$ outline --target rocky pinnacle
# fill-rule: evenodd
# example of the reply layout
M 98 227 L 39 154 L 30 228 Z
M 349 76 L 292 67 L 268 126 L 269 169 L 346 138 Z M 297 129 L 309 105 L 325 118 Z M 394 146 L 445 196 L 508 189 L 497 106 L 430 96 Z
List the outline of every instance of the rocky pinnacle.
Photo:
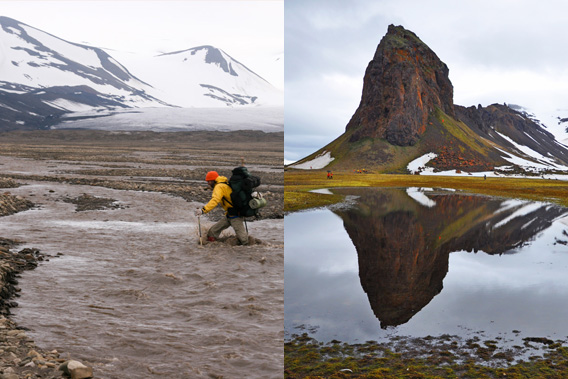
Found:
M 437 107 L 450 116 L 455 116 L 453 101 L 453 87 L 448 77 L 449 69 L 437 56 L 434 52 L 413 33 L 400 26 L 389 25 L 388 31 L 379 44 L 372 60 L 365 71 L 363 91 L 360 105 L 346 127 L 346 131 L 354 130 L 350 140 L 354 142 L 364 138 L 383 138 L 393 145 L 402 146 L 414 145 L 427 128 L 429 114 Z

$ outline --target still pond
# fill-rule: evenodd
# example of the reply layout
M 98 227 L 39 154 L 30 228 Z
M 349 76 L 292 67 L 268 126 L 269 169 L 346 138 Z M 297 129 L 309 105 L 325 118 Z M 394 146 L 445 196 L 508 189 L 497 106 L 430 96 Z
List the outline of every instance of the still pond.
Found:
M 437 336 L 445 334 L 465 336 L 477 333 L 492 338 L 519 335 L 563 339 L 568 337 L 568 209 L 548 203 L 480 196 L 451 191 L 413 188 L 391 189 L 333 189 L 354 199 L 350 206 L 293 213 L 285 216 L 285 330 L 287 339 L 305 332 L 323 343 L 333 340 L 356 343 L 399 336 Z

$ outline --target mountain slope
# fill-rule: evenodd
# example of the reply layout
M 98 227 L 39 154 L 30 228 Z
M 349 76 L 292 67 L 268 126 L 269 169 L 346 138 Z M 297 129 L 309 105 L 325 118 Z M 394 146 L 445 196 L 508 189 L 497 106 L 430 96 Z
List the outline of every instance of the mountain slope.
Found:
M 326 146 L 290 167 L 301 168 L 324 168 L 350 170 L 363 168 L 386 172 L 405 173 L 409 171 L 409 163 L 423 157 L 423 162 L 435 170 L 488 171 L 500 166 L 532 166 L 536 170 L 548 169 L 568 170 L 568 149 L 554 139 L 553 135 L 525 116 L 509 107 L 495 104 L 485 108 L 467 108 L 453 105 L 453 87 L 448 76 L 449 70 L 436 54 L 413 33 L 400 26 L 390 25 L 365 73 L 363 91 L 360 105 L 347 125 L 345 133 Z
M 162 106 L 166 104 L 145 92 L 152 87 L 135 77 L 124 67 L 105 52 L 100 49 L 65 41 L 35 28 L 6 17 L 0 17 L 0 116 L 2 129 L 21 128 L 31 129 L 49 127 L 57 117 L 66 112 L 78 110 L 97 108 L 145 106 Z
M 282 105 L 283 94 L 269 83 L 220 49 L 210 46 L 201 46 L 185 50 L 163 54 L 152 58 L 151 64 L 139 69 L 143 76 L 157 88 L 156 95 L 173 104 L 184 107 L 197 107 L 253 105 Z
M 149 75 L 142 80 L 139 71 L 136 75 L 102 49 L 69 42 L 30 26 L 6 17 L 0 17 L 0 130 L 50 128 L 59 123 L 64 116 L 67 120 L 104 117 L 124 109 L 150 107 L 216 107 L 262 105 L 283 106 L 283 94 L 270 84 L 224 52 L 211 46 L 203 46 L 150 58 L 141 66 L 149 69 L 140 71 Z
M 17 21 L 4 17 L 0 17 L 1 32 L 0 43 L 0 64 L 2 75 L 2 88 L 6 87 L 9 82 L 12 90 L 15 85 L 43 88 L 65 85 L 69 87 L 87 85 L 99 93 L 107 93 L 115 96 L 123 102 L 156 102 L 156 100 L 144 93 L 150 86 L 132 75 L 128 70 L 101 49 L 68 42 Z

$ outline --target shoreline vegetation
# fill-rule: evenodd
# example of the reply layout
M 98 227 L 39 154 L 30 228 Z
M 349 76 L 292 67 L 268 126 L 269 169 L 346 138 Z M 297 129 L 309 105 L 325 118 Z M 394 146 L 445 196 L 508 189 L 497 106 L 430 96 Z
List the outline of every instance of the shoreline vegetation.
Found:
M 546 338 L 524 337 L 521 344 L 510 347 L 502 346 L 500 341 L 480 338 L 475 336 L 466 340 L 456 336 L 444 335 L 436 337 L 415 338 L 407 337 L 393 337 L 387 342 L 368 341 L 360 344 L 349 344 L 334 340 L 327 343 L 318 342 L 304 333 L 285 343 L 285 378 L 292 379 L 304 378 L 315 379 L 373 378 L 390 379 L 410 378 L 414 379 L 455 378 L 507 378 L 521 379 L 564 378 L 568 377 L 568 348 L 563 340 L 553 341 Z
M 490 196 L 514 198 L 536 201 L 552 202 L 568 208 L 568 181 L 543 179 L 501 178 L 488 177 L 488 178 L 469 176 L 430 176 L 412 175 L 341 172 L 333 172 L 333 179 L 327 179 L 327 171 L 321 170 L 295 170 L 287 169 L 284 175 L 285 192 L 284 197 L 284 213 L 293 212 L 312 208 L 323 207 L 342 202 L 344 200 L 343 196 L 334 194 L 330 195 L 310 192 L 316 189 L 346 187 L 412 187 L 450 189 L 460 190 Z
M 368 341 L 360 344 L 350 344 L 339 341 L 320 342 L 305 334 L 291 336 L 285 343 L 285 378 L 491 378 L 568 378 L 568 349 L 566 340 L 553 341 L 541 336 L 525 336 L 522 340 L 523 346 L 499 346 L 501 341 L 487 340 L 478 337 L 465 341 L 460 336 L 446 336 L 419 338 L 394 337 L 385 342 Z M 339 172 L 333 172 L 333 179 L 327 179 L 327 170 L 301 170 L 287 169 L 284 176 L 284 214 L 294 212 L 330 206 L 345 201 L 343 195 L 309 192 L 314 190 L 347 187 L 411 187 L 451 189 L 490 196 L 549 202 L 568 207 L 568 182 L 555 180 L 510 178 L 488 178 L 468 176 L 430 176 Z

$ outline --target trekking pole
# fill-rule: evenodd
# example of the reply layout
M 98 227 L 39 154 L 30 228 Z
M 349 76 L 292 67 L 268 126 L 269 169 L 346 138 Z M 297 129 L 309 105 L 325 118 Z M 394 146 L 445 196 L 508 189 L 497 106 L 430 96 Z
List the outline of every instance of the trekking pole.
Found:
M 198 220 L 199 235 L 200 245 L 203 245 L 202 242 L 201 223 L 200 225 L 200 216 L 197 216 Z
M 246 218 L 244 218 L 245 230 L 246 228 L 247 236 L 248 234 L 248 228 L 246 220 Z

